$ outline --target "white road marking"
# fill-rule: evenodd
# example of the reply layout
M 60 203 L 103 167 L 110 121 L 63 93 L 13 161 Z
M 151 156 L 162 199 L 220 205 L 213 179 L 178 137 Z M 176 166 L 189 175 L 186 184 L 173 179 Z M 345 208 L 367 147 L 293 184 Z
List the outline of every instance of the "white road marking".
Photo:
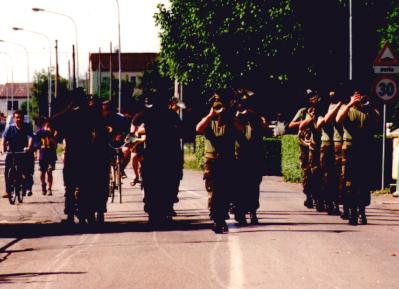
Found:
M 228 289 L 240 289 L 244 288 L 244 277 L 243 264 L 242 253 L 238 236 L 234 236 L 228 235 L 228 244 L 230 255 L 230 277 L 229 282 Z

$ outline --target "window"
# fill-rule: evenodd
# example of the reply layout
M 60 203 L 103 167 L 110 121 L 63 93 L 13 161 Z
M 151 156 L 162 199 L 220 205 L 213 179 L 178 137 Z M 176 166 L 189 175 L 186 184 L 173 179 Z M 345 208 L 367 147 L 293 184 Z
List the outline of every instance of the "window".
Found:
M 9 111 L 14 110 L 18 110 L 18 101 L 8 101 L 7 104 L 7 110 Z

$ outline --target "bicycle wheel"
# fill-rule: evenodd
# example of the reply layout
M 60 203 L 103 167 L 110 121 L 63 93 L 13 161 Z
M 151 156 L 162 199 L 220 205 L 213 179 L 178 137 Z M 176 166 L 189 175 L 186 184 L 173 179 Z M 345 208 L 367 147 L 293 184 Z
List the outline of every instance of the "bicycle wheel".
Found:
M 23 201 L 23 195 L 22 191 L 23 192 L 22 184 L 20 181 L 19 184 L 18 183 L 15 187 L 16 192 L 15 192 L 19 203 L 22 203 Z
M 9 188 L 8 194 L 8 198 L 11 205 L 15 204 L 16 199 L 17 195 L 16 182 L 15 176 L 15 172 L 13 168 L 11 168 L 8 170 L 7 177 L 8 181 L 10 184 L 8 190 Z
M 116 176 L 117 178 L 116 179 L 119 193 L 120 203 L 122 203 L 122 186 L 121 169 L 119 161 L 117 167 L 117 172 Z
M 115 170 L 113 164 L 110 169 L 110 173 L 109 188 L 109 196 L 111 199 L 112 204 L 114 202 L 115 192 Z

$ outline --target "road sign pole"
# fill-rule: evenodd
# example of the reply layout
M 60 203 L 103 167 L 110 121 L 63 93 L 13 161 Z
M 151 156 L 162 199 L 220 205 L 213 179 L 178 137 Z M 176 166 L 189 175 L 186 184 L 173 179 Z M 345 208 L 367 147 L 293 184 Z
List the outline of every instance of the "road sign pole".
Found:
M 396 186 L 396 190 L 392 195 L 395 197 L 399 197 L 399 150 L 397 150 L 397 171 Z
M 383 131 L 382 150 L 382 167 L 381 186 L 381 191 L 383 191 L 385 187 L 385 152 L 386 144 L 385 146 L 386 138 L 386 105 L 384 102 L 383 109 Z

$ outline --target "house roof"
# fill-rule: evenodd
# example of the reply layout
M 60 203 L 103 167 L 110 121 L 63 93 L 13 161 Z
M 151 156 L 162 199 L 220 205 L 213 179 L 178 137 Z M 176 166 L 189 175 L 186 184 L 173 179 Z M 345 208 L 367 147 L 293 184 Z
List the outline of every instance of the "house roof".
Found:
M 30 91 L 33 87 L 33 83 L 6 83 L 7 84 L 1 85 L 0 86 L 0 98 L 4 98 L 11 97 L 13 94 L 14 98 L 27 98 L 27 84 L 28 84 L 29 88 Z
M 144 71 L 150 63 L 154 62 L 158 55 L 157 53 L 121 53 L 121 60 L 122 72 L 133 72 Z M 119 70 L 118 53 L 91 53 L 90 55 L 91 71 L 97 71 L 99 66 L 100 54 L 101 56 L 101 71 L 109 71 L 110 63 L 110 56 L 111 54 L 112 68 L 112 72 L 118 72 Z

